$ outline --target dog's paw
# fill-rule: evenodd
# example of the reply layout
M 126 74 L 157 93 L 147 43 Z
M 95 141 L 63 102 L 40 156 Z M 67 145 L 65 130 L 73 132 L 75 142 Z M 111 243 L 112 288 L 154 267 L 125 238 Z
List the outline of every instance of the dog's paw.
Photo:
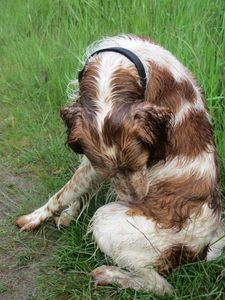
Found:
M 30 214 L 24 215 L 18 218 L 16 222 L 16 223 L 20 228 L 20 230 L 21 232 L 27 230 L 27 231 L 31 231 L 35 229 L 37 227 L 43 222 L 47 219 L 48 216 L 41 211 L 40 210 L 36 210 Z
M 162 296 L 166 294 L 170 295 L 174 293 L 174 289 L 166 280 L 162 283 L 158 284 L 157 283 L 153 289 L 156 293 L 157 294 Z M 151 286 L 149 290 L 152 290 L 152 288 Z M 148 288 L 145 289 L 148 290 Z
M 60 216 L 54 218 L 55 223 L 59 229 L 60 227 L 61 226 L 69 226 L 72 221 L 76 218 L 78 214 L 78 210 L 75 208 L 71 209 L 71 207 L 69 207 L 61 212 Z
M 159 295 L 172 294 L 174 290 L 172 286 L 168 283 L 166 279 L 159 275 L 160 274 L 154 273 L 152 276 L 151 273 L 147 274 L 138 273 L 134 273 L 123 270 L 118 267 L 114 266 L 107 266 L 103 265 L 103 266 L 97 268 L 92 271 L 91 274 L 92 277 L 96 286 L 100 285 L 104 286 L 105 285 L 110 285 L 116 283 L 120 285 L 124 289 L 130 288 L 136 290 L 148 291 L 152 291 Z
M 136 290 L 141 290 L 143 286 L 142 279 L 126 271 L 122 270 L 118 267 L 114 266 L 107 266 L 103 265 L 103 266 L 97 268 L 92 271 L 91 274 L 92 277 L 96 286 L 101 286 L 110 285 L 115 283 L 120 285 L 121 287 L 125 289 L 130 288 Z
M 97 287 L 98 286 L 110 285 L 114 283 L 118 283 L 121 284 L 122 287 L 125 287 L 124 284 L 126 282 L 130 279 L 129 276 L 122 272 L 118 267 L 114 266 L 109 266 L 103 265 L 99 267 L 98 267 L 91 272 L 91 275 L 94 281 L 94 283 Z

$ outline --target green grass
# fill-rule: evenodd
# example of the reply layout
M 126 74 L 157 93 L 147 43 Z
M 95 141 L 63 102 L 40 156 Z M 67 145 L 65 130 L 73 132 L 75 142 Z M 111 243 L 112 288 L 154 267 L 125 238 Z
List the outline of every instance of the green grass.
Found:
M 7 287 L 4 283 L 0 282 L 0 294 L 6 291 L 7 291 Z
M 78 158 L 65 147 L 65 128 L 59 116 L 59 108 L 68 101 L 66 93 L 68 81 L 77 77 L 77 71 L 81 66 L 81 59 L 88 44 L 103 36 L 121 33 L 130 33 L 148 36 L 175 54 L 194 74 L 203 88 L 212 117 L 221 169 L 223 197 L 225 193 L 225 104 L 224 65 L 225 42 L 224 38 L 225 20 L 223 0 L 179 0 L 170 1 L 164 0 L 153 1 L 142 0 L 93 1 L 63 0 L 1 0 L 0 5 L 0 89 L 1 93 L 0 104 L 0 160 L 18 175 L 29 176 L 33 174 L 38 181 L 38 185 L 24 192 L 22 205 L 18 208 L 17 213 L 27 212 L 45 202 L 49 195 L 58 190 L 70 177 L 78 162 Z M 57 251 L 51 263 L 43 269 L 43 274 L 39 281 L 41 299 L 159 299 L 153 294 L 129 291 L 124 291 L 117 287 L 107 287 L 95 288 L 91 283 L 89 277 L 81 272 L 87 272 L 107 261 L 99 251 L 93 256 L 96 250 L 89 237 L 83 238 L 89 220 L 99 203 L 93 203 L 88 212 L 81 219 L 62 232 L 57 243 Z M 172 296 L 163 299 L 223 299 L 225 276 L 225 255 L 211 263 L 197 263 L 183 267 L 170 276 L 169 280 L 176 289 L 176 293 Z M 25 264 L 31 259 L 27 252 L 25 257 L 20 257 L 21 264 Z M 42 233 L 46 231 L 51 235 L 52 227 L 43 228 Z M 100 201 L 104 202 L 104 191 L 99 197 Z

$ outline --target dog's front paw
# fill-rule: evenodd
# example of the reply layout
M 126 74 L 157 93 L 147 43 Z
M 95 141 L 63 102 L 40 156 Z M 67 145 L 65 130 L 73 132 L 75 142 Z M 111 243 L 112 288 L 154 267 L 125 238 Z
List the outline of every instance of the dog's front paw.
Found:
M 21 232 L 27 230 L 27 231 L 31 231 L 33 230 L 46 220 L 48 217 L 49 216 L 40 209 L 39 209 L 37 210 L 36 210 L 30 214 L 24 215 L 18 218 L 16 222 L 16 223 L 20 228 L 20 230 Z
M 55 217 L 54 219 L 56 224 L 59 229 L 60 227 L 61 226 L 69 226 L 72 221 L 78 216 L 78 209 L 75 207 L 70 207 L 62 211 L 59 217 Z

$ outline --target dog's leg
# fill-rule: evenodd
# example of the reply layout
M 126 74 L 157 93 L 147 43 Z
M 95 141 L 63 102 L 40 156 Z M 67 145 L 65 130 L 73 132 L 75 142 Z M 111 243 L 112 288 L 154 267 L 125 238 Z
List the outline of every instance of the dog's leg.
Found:
M 145 268 L 141 269 L 136 272 L 133 271 L 132 273 L 121 269 L 119 267 L 111 266 L 107 266 L 103 265 L 103 266 L 97 268 L 92 271 L 91 274 L 93 278 L 96 285 L 108 285 L 116 283 L 118 284 L 123 288 L 130 288 L 136 290 L 150 291 L 154 291 L 158 294 L 162 295 L 167 293 L 171 293 L 173 290 L 172 286 L 160 275 L 152 268 L 150 269 Z
M 95 182 L 94 187 L 92 183 L 91 186 L 91 187 L 87 194 L 82 195 L 79 199 L 77 199 L 72 203 L 70 204 L 68 208 L 64 209 L 60 214 L 60 215 L 55 217 L 54 219 L 56 224 L 59 229 L 61 225 L 64 226 L 69 226 L 72 220 L 79 216 L 79 211 L 82 206 L 82 210 L 80 214 L 83 212 L 88 205 L 90 201 L 98 191 L 101 185 L 97 182 Z
M 19 217 L 16 223 L 20 228 L 21 226 L 21 231 L 26 230 L 32 230 L 54 214 L 57 211 L 64 208 L 69 205 L 74 201 L 79 201 L 79 198 L 89 190 L 90 186 L 94 184 L 98 179 L 96 174 L 93 168 L 88 160 L 87 160 L 82 163 L 68 183 L 52 197 L 49 200 L 45 205 L 36 210 L 30 214 Z M 77 206 L 79 209 L 79 202 Z
M 221 226 L 217 231 L 212 241 L 209 246 L 209 250 L 207 254 L 206 260 L 209 261 L 213 260 L 220 256 L 224 247 L 225 247 L 225 232 Z
M 154 266 L 154 262 L 161 254 L 160 248 L 164 241 L 160 241 L 161 237 L 156 228 L 154 221 L 150 219 L 146 219 L 142 216 L 138 217 L 128 215 L 129 207 L 121 202 L 113 202 L 100 207 L 93 216 L 89 231 L 93 233 L 94 238 L 101 251 L 111 258 L 118 267 L 110 266 L 102 266 L 94 270 L 91 274 L 94 278 L 95 283 L 99 285 L 105 285 L 114 283 L 118 283 L 124 288 L 132 288 L 136 290 L 154 291 L 159 294 L 172 293 L 173 289 L 167 280 L 157 272 Z M 124 268 L 130 272 L 122 271 Z
M 74 218 L 78 216 L 79 210 L 81 206 L 81 203 L 80 198 L 79 200 L 75 200 L 75 202 L 71 203 L 70 206 L 62 211 L 59 216 L 54 217 L 55 222 L 58 228 L 62 225 L 65 226 L 69 226 L 71 222 Z

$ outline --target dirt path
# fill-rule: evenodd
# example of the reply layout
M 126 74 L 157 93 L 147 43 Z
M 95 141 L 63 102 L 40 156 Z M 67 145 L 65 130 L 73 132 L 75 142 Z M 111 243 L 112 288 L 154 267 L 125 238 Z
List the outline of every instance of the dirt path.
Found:
M 52 254 L 52 244 L 40 233 L 19 233 L 18 229 L 13 223 L 20 209 L 20 207 L 24 200 L 24 192 L 33 187 L 36 182 L 35 178 L 18 175 L 13 175 L 6 166 L 1 166 L 0 173 L 0 300 L 25 300 L 38 299 L 36 284 L 37 277 L 40 273 L 39 269 L 42 263 L 49 257 L 50 249 Z

